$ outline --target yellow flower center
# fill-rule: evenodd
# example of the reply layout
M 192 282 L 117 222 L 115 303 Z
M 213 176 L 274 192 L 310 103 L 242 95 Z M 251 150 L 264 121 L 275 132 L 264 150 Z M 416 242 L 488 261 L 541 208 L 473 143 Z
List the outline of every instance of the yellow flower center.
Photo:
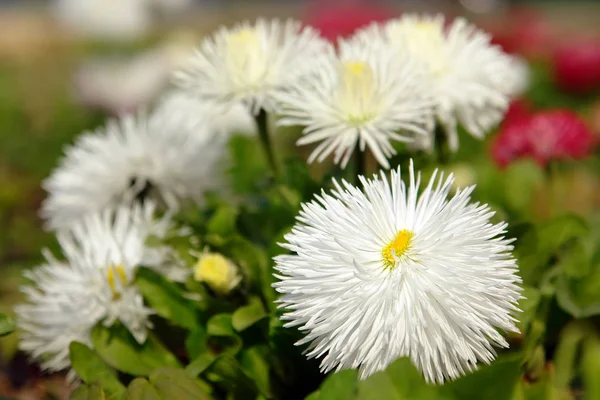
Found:
M 444 26 L 436 22 L 425 20 L 417 21 L 412 24 L 405 24 L 401 23 L 394 26 L 391 33 L 395 37 L 409 38 L 402 43 L 405 43 L 412 55 L 429 66 L 430 70 L 435 77 L 440 77 L 448 71 L 449 67 L 446 52 Z
M 405 254 L 410 247 L 414 233 L 411 231 L 404 229 L 399 231 L 391 242 L 382 249 L 382 256 L 384 264 L 386 269 L 388 268 L 392 269 L 396 264 L 396 260 Z
M 236 86 L 248 88 L 256 86 L 266 73 L 267 63 L 263 62 L 266 56 L 264 47 L 255 29 L 245 28 L 229 34 L 226 39 L 226 60 L 229 75 L 233 79 Z
M 128 281 L 123 265 L 109 265 L 106 272 L 106 277 L 110 288 L 113 295 L 113 300 L 117 300 L 121 297 L 120 289 L 126 285 Z M 119 285 L 117 281 L 117 277 L 120 282 Z
M 196 280 L 204 282 L 215 291 L 219 293 L 226 294 L 239 283 L 239 277 L 237 273 L 235 265 L 223 255 L 215 253 L 208 253 L 202 255 L 194 267 L 194 277 Z
M 347 117 L 348 121 L 355 126 L 359 126 L 373 118 L 376 114 L 376 104 L 375 100 L 376 78 L 373 70 L 367 63 L 360 61 L 347 61 L 342 64 L 341 79 L 340 104 Z

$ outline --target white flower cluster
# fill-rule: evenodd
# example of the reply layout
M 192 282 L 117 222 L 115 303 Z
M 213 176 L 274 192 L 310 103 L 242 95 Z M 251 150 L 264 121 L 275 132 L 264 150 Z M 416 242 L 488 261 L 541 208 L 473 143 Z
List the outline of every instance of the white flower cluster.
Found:
M 56 231 L 65 259 L 59 260 L 45 252 L 46 263 L 28 274 L 34 285 L 23 288 L 28 302 L 16 308 L 22 336 L 21 347 L 50 371 L 69 368 L 68 345 L 73 340 L 89 343 L 91 330 L 98 322 L 108 326 L 120 320 L 140 343 L 146 339 L 150 313 L 132 281 L 138 266 L 145 265 L 165 272 L 168 249 L 147 247 L 148 236 L 164 236 L 171 226 L 169 213 L 157 219 L 156 209 L 178 210 L 184 203 L 200 204 L 207 192 L 222 188 L 226 143 L 230 132 L 252 124 L 251 115 L 276 114 L 280 125 L 301 125 L 304 129 L 299 145 L 317 144 L 308 161 L 332 158 L 345 167 L 354 151 L 369 149 L 380 164 L 388 169 L 398 141 L 424 150 L 433 147 L 436 129 L 442 127 L 452 150 L 458 147 L 457 124 L 478 138 L 500 121 L 510 96 L 523 84 L 522 69 L 516 68 L 514 60 L 490 44 L 489 36 L 459 18 L 447 25 L 442 17 L 408 16 L 368 27 L 334 46 L 297 21 L 260 20 L 222 29 L 203 41 L 187 65 L 175 73 L 174 79 L 180 91 L 169 94 L 153 111 L 126 115 L 93 132 L 84 133 L 67 151 L 60 165 L 43 184 L 48 193 L 41 210 L 49 228 Z M 363 190 L 344 182 L 303 206 L 297 223 L 282 245 L 292 253 L 275 258 L 281 306 L 287 309 L 284 319 L 307 335 L 299 344 L 308 343 L 308 357 L 323 357 L 322 370 L 358 368 L 363 378 L 383 369 L 398 357 L 409 357 L 429 381 L 439 383 L 473 370 L 479 361 L 490 362 L 496 356 L 492 347 L 509 345 L 497 329 L 516 331 L 514 314 L 520 293 L 510 241 L 503 237 L 506 225 L 489 222 L 493 214 L 487 206 L 470 203 L 471 186 L 449 198 L 453 177 L 433 179 L 420 192 L 420 176 L 410 169 L 408 186 L 401 180 L 400 171 L 369 180 L 362 177 Z M 219 257 L 203 255 L 194 273 L 225 293 L 240 281 L 233 263 Z M 223 269 L 231 279 L 220 279 Z
M 301 28 L 297 22 L 258 21 L 255 25 L 245 22 L 230 29 L 221 28 L 213 37 L 205 40 L 187 66 L 176 73 L 176 83 L 184 90 L 195 96 L 227 105 L 242 102 L 256 114 L 262 108 L 279 116 L 279 125 L 298 125 L 304 127 L 304 136 L 298 141 L 299 145 L 319 143 L 308 159 L 322 161 L 333 153 L 334 162 L 345 166 L 356 146 L 362 151 L 368 147 L 381 166 L 390 168 L 388 159 L 396 153 L 392 141 L 408 142 L 411 148 L 430 150 L 434 145 L 435 125 L 446 131 L 449 148 L 458 149 L 457 123 L 461 124 L 473 136 L 480 138 L 501 120 L 508 105 L 510 96 L 523 88 L 527 72 L 514 58 L 502 52 L 500 48 L 490 44 L 490 36 L 459 17 L 447 25 L 442 16 L 409 15 L 361 30 L 348 40 L 340 39 L 335 47 L 319 38 L 310 27 Z

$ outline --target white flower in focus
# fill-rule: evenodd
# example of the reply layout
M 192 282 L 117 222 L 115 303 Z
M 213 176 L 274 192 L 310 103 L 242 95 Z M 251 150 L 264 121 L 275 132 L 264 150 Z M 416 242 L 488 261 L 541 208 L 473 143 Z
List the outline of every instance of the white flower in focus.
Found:
M 152 22 L 151 11 L 147 0 L 55 0 L 54 9 L 57 19 L 64 25 L 71 30 L 82 35 L 101 39 L 124 40 L 130 40 L 139 38 L 149 30 Z
M 259 19 L 254 25 L 244 21 L 230 29 L 222 27 L 211 37 L 205 39 L 187 65 L 175 73 L 175 80 L 178 86 L 201 99 L 226 105 L 240 101 L 256 115 L 261 108 L 271 112 L 275 107 L 275 95 L 288 88 L 316 66 L 315 61 L 320 52 L 325 48 L 326 42 L 311 27 L 302 27 L 300 22 L 291 20 L 285 21 Z
M 182 202 L 191 200 L 197 202 L 202 201 L 206 192 L 220 188 L 223 184 L 221 163 L 223 159 L 225 147 L 222 143 L 224 136 L 217 132 L 202 114 L 193 115 L 165 103 L 149 116 L 141 112 L 136 116 L 126 116 L 118 120 L 109 121 L 105 127 L 80 136 L 73 147 L 67 148 L 65 158 L 43 185 L 49 195 L 43 204 L 41 212 L 49 228 L 54 229 L 67 226 L 87 214 L 120 204 L 130 204 L 135 201 L 150 198 L 166 205 L 169 209 L 177 210 Z
M 147 329 L 150 325 L 148 318 L 152 311 L 144 306 L 142 297 L 132 282 L 138 265 L 151 265 L 158 262 L 156 250 L 147 248 L 144 241 L 151 232 L 164 229 L 165 220 L 154 221 L 152 216 L 154 208 L 151 204 L 129 208 L 124 207 L 93 214 L 74 224 L 71 229 L 59 232 L 57 236 L 64 255 L 65 261 L 57 260 L 48 250 L 44 252 L 46 263 L 24 274 L 33 284 L 22 288 L 26 298 L 25 303 L 15 307 L 18 327 L 22 331 L 19 347 L 38 362 L 44 370 L 58 371 L 69 367 L 69 345 L 73 340 L 91 345 L 90 332 L 99 322 L 108 327 L 119 321 L 129 330 L 138 342 L 143 343 L 147 336 Z
M 478 361 L 489 363 L 496 357 L 493 346 L 508 347 L 508 343 L 496 329 L 518 332 L 513 315 L 520 293 L 517 265 L 510 252 L 513 248 L 503 236 L 507 224 L 490 223 L 493 213 L 488 206 L 470 202 L 471 187 L 458 191 L 453 197 L 447 198 L 454 178 L 433 177 L 419 194 L 421 176 L 415 176 L 411 165 L 408 186 L 402 181 L 399 170 L 392 172 L 389 182 L 384 174 L 371 180 L 361 178 L 363 191 L 343 181 L 331 194 L 323 193 L 310 203 L 304 204 L 292 232 L 286 235 L 284 247 L 295 254 L 275 257 L 278 282 L 273 285 L 282 295 L 279 302 L 288 310 L 283 317 L 288 328 L 296 326 L 307 335 L 297 345 L 308 343 L 307 357 L 322 357 L 321 371 L 359 368 L 361 379 L 383 369 L 400 357 L 409 357 L 429 382 L 441 383 L 447 379 L 453 379 L 475 369 Z
M 303 145 L 320 142 L 308 159 L 309 163 L 315 160 L 322 162 L 329 154 L 334 154 L 334 163 L 346 166 L 356 146 L 363 152 L 367 146 L 381 165 L 389 169 L 388 158 L 396 153 L 391 141 L 412 142 L 416 136 L 428 137 L 433 126 L 433 111 L 434 103 L 430 96 L 431 89 L 423 68 L 404 53 L 396 53 L 387 46 L 379 46 L 377 42 L 362 42 L 358 39 L 354 41 L 339 41 L 339 56 L 330 48 L 328 54 L 324 55 L 319 70 L 293 87 L 289 92 L 280 95 L 282 117 L 278 124 L 305 126 L 304 135 L 297 143 Z
M 457 122 L 461 124 L 472 135 L 481 139 L 493 127 L 501 121 L 508 106 L 510 93 L 514 88 L 515 84 L 506 78 L 515 76 L 510 71 L 514 67 L 513 60 L 498 47 L 490 44 L 491 36 L 460 18 L 456 19 L 445 28 L 444 16 L 421 16 L 408 14 L 400 18 L 388 21 L 382 26 L 372 26 L 358 33 L 363 40 L 381 40 L 381 35 L 393 46 L 409 51 L 410 55 L 426 64 L 433 90 L 433 96 L 437 103 L 437 118 L 447 132 L 449 145 L 452 150 L 458 150 Z M 433 137 L 420 143 L 425 147 L 430 147 L 433 143 Z

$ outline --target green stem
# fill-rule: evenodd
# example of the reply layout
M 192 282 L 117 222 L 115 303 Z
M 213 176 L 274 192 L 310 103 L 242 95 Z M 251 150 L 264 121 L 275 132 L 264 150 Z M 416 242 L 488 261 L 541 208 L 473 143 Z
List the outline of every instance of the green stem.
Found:
M 558 346 L 556 349 L 554 357 L 555 373 L 555 386 L 560 389 L 567 390 L 574 375 L 575 371 L 575 363 L 578 351 L 583 340 L 587 337 L 594 334 L 593 328 L 588 321 L 582 320 L 575 320 L 567 325 L 561 332 Z
M 278 180 L 280 176 L 280 172 L 275 156 L 273 147 L 269 133 L 267 113 L 264 109 L 261 109 L 258 115 L 255 116 L 259 137 L 269 165 L 271 169 L 276 180 Z
M 434 143 L 437 160 L 440 165 L 445 165 L 449 163 L 450 159 L 450 149 L 449 147 L 446 133 L 441 125 L 438 123 L 435 128 L 434 135 Z
M 366 148 L 364 152 L 359 149 L 356 149 L 354 155 L 355 171 L 355 185 L 359 185 L 360 182 L 358 177 L 361 176 L 365 176 L 366 172 Z

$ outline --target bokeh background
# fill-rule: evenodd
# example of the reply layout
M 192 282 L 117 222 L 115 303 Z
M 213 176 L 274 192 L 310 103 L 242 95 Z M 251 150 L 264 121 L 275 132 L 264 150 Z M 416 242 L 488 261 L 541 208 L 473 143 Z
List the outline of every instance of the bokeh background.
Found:
M 40 183 L 57 164 L 64 147 L 83 131 L 101 125 L 106 117 L 121 114 L 151 103 L 168 87 L 170 71 L 176 68 L 195 43 L 219 25 L 260 16 L 298 18 L 319 28 L 329 38 L 346 35 L 362 24 L 395 16 L 404 11 L 440 11 L 450 16 L 463 15 L 492 33 L 495 41 L 507 51 L 521 55 L 529 61 L 532 82 L 543 82 L 529 98 L 539 106 L 551 101 L 553 106 L 566 106 L 576 110 L 596 135 L 600 130 L 600 101 L 586 83 L 558 76 L 556 70 L 559 49 L 566 43 L 598 43 L 600 39 L 600 1 L 541 1 L 533 2 L 490 0 L 337 1 L 331 0 L 242 1 L 206 0 L 78 0 L 36 1 L 0 0 L 0 312 L 8 312 L 20 296 L 21 270 L 39 262 L 41 247 L 55 247 L 52 236 L 44 231 L 37 212 L 45 193 Z M 0 339 L 0 396 L 17 399 L 64 398 L 66 391 L 63 376 L 43 376 L 17 351 L 15 334 Z M 564 208 L 583 214 L 599 207 L 598 177 L 584 170 L 567 176 L 564 191 L 571 196 L 563 202 Z M 600 57 L 596 51 L 582 57 Z M 544 208 L 535 208 L 543 215 Z

